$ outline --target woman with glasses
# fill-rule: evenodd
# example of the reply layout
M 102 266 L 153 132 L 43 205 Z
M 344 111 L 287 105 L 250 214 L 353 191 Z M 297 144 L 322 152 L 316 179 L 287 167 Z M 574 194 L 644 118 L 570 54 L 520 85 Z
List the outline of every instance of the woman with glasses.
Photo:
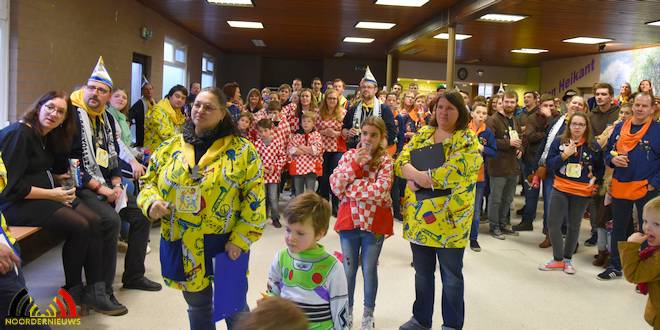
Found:
M 547 169 L 554 172 L 554 178 L 553 189 L 549 198 L 549 212 L 548 219 L 549 233 L 553 251 L 553 259 L 538 267 L 541 271 L 548 271 L 554 270 L 563 271 L 567 274 L 575 274 L 576 271 L 572 263 L 572 257 L 577 245 L 582 217 L 598 187 L 602 182 L 604 171 L 603 155 L 600 147 L 592 138 L 589 126 L 589 117 L 581 112 L 576 112 L 568 118 L 567 127 L 562 136 L 553 141 L 546 160 Z M 567 223 L 566 239 L 563 239 L 561 229 L 564 219 Z

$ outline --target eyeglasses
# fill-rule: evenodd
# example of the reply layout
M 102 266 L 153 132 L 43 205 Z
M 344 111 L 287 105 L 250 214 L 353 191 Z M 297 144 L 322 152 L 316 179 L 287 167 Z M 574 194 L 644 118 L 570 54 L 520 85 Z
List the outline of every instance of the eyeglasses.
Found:
M 51 114 L 55 114 L 60 117 L 62 117 L 66 115 L 66 109 L 59 108 L 53 104 L 51 103 L 47 103 L 49 104 L 44 104 L 43 106 L 47 112 Z
M 213 104 L 208 103 L 194 102 L 192 108 L 198 111 L 202 110 L 206 112 L 212 112 L 220 108 L 217 107 L 212 105 Z
M 109 93 L 110 91 L 110 90 L 105 88 L 88 85 L 86 87 L 87 91 L 91 92 L 93 93 L 98 92 L 99 95 L 104 95 Z
M 570 126 L 573 127 L 579 127 L 583 128 L 587 126 L 586 125 L 585 123 L 571 123 Z
M 333 97 L 328 97 L 325 99 L 330 100 L 336 100 L 339 98 Z

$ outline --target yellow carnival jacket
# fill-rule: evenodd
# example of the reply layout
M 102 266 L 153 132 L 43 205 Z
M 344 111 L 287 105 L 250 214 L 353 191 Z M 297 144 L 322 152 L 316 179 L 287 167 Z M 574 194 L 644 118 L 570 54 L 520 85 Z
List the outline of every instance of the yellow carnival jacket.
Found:
M 475 191 L 478 172 L 483 160 L 478 150 L 478 141 L 474 133 L 469 129 L 456 131 L 452 136 L 443 142 L 445 161 L 444 165 L 431 171 L 435 189 L 451 189 L 451 194 L 444 196 L 417 201 L 415 193 L 406 187 L 402 209 L 404 220 L 403 237 L 413 243 L 425 246 L 443 248 L 465 248 L 472 221 L 475 197 Z M 395 163 L 395 172 L 396 176 L 402 176 L 402 167 L 410 162 L 410 152 L 415 149 L 426 147 L 434 144 L 433 136 L 436 128 L 431 126 L 424 126 L 403 149 Z
M 14 244 L 15 240 L 9 231 L 5 220 L 4 215 L 0 214 L 0 233 L 5 235 L 10 244 Z M 2 154 L 0 151 L 0 192 L 2 192 L 6 186 L 7 180 L 7 172 L 2 158 Z
M 145 121 L 144 146 L 148 148 L 152 151 L 156 150 L 162 142 L 177 134 L 181 133 L 182 127 L 185 121 L 185 117 L 180 109 L 174 109 L 171 105 L 168 98 L 164 98 L 155 105 L 149 108 L 145 116 Z
M 201 158 L 197 165 L 198 171 L 193 170 L 195 166 L 194 147 L 190 144 L 184 142 L 182 135 L 176 135 L 163 143 L 151 157 L 147 172 L 141 179 L 142 187 L 137 201 L 144 214 L 148 216 L 148 209 L 155 200 L 162 200 L 171 203 L 173 211 L 172 215 L 161 219 L 161 242 L 160 246 L 161 270 L 166 284 L 171 287 L 190 292 L 199 292 L 209 285 L 213 275 L 212 257 L 224 250 L 224 245 L 228 241 L 240 247 L 244 252 L 249 250 L 251 244 L 258 240 L 262 235 L 266 219 L 265 208 L 265 193 L 261 161 L 254 146 L 246 139 L 232 135 L 216 140 Z M 201 207 L 197 213 L 185 213 L 177 211 L 177 190 L 185 191 L 187 187 L 198 187 L 201 194 Z M 195 180 L 193 172 L 198 172 L 201 178 Z

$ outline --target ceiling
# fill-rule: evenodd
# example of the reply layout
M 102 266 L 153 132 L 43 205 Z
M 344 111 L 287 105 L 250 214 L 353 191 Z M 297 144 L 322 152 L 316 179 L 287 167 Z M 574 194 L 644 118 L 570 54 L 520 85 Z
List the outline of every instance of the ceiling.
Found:
M 249 8 L 216 6 L 201 0 L 138 0 L 144 4 L 226 52 L 252 53 L 275 57 L 300 58 L 328 58 L 342 51 L 347 58 L 384 58 L 389 49 L 398 58 L 410 60 L 446 61 L 447 41 L 432 38 L 435 34 L 447 31 L 447 23 L 456 24 L 457 33 L 472 34 L 472 38 L 457 42 L 456 59 L 457 63 L 527 67 L 538 65 L 544 60 L 598 53 L 598 45 L 563 44 L 563 39 L 579 36 L 603 37 L 613 39 L 606 47 L 606 51 L 631 49 L 660 43 L 660 27 L 648 26 L 643 23 L 660 19 L 660 1 L 530 0 L 432 0 L 420 8 L 401 7 L 376 5 L 373 0 L 253 0 L 255 7 Z M 487 13 L 502 13 L 528 15 L 526 19 L 512 24 L 484 22 L 474 20 Z M 353 26 L 359 21 L 369 21 L 397 23 L 391 30 L 376 30 L 358 29 Z M 243 29 L 228 27 L 227 20 L 261 21 L 265 29 Z M 543 48 L 550 52 L 535 55 L 510 53 L 513 48 Z M 371 44 L 354 44 L 341 42 L 347 36 L 375 38 Z M 262 39 L 267 46 L 262 48 L 253 46 L 251 39 Z M 413 55 L 407 54 L 411 49 L 415 50 Z

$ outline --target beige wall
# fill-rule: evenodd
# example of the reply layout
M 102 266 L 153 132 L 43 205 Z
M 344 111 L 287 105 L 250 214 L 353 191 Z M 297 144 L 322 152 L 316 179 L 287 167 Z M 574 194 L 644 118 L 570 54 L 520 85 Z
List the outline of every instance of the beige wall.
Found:
M 591 88 L 600 78 L 600 54 L 560 59 L 542 62 L 541 67 L 541 89 L 542 93 L 547 93 L 558 96 L 563 96 L 567 89 L 573 89 L 577 91 L 581 88 Z
M 130 89 L 131 66 L 133 52 L 151 56 L 151 81 L 154 85 L 154 92 L 158 98 L 162 89 L 163 43 L 166 36 L 188 45 L 187 58 L 188 82 L 201 80 L 201 57 L 203 52 L 216 57 L 216 63 L 220 63 L 222 52 L 134 0 L 11 0 L 9 100 L 9 120 L 15 120 L 39 95 L 48 90 L 59 89 L 71 91 L 73 87 L 84 83 L 89 76 L 100 54 L 102 55 L 115 85 Z M 153 39 L 146 41 L 141 39 L 139 31 L 142 26 L 149 26 L 153 31 Z M 216 65 L 216 81 L 220 68 Z
M 468 70 L 468 76 L 464 81 L 468 82 L 485 83 L 497 83 L 502 82 L 512 84 L 526 84 L 528 81 L 528 68 L 506 67 L 460 64 L 456 64 L 456 73 L 461 66 Z M 398 77 L 403 78 L 416 78 L 422 80 L 437 80 L 446 81 L 446 63 L 400 60 L 399 63 Z M 480 69 L 483 70 L 483 75 L 479 76 L 476 71 Z M 458 77 L 454 77 L 456 81 L 459 81 Z

